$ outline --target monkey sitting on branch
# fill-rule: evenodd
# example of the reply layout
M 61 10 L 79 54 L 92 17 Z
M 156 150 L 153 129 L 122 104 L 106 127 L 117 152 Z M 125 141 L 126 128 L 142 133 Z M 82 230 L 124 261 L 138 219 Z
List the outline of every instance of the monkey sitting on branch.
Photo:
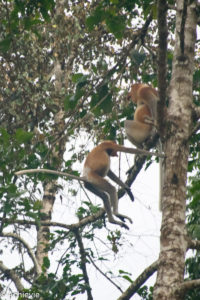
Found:
M 159 99 L 158 96 L 158 92 L 152 87 L 142 83 L 132 84 L 131 90 L 128 94 L 128 98 L 130 98 L 137 106 L 134 115 L 134 120 L 126 120 L 124 124 L 125 128 L 126 134 L 131 143 L 137 146 L 137 147 L 141 147 L 142 143 L 149 138 L 152 132 L 153 127 L 157 126 L 157 103 Z
M 129 186 L 122 182 L 110 169 L 110 156 L 117 156 L 117 152 L 122 152 L 134 154 L 149 155 L 153 155 L 163 157 L 163 155 L 161 154 L 151 152 L 140 149 L 129 148 L 117 144 L 113 141 L 107 141 L 109 140 L 103 142 L 97 146 L 90 152 L 86 158 L 84 165 L 83 172 L 83 177 L 76 176 L 63 172 L 45 169 L 32 169 L 19 171 L 14 174 L 19 175 L 30 173 L 46 173 L 58 175 L 65 176 L 69 178 L 84 182 L 85 187 L 93 193 L 98 196 L 103 200 L 104 206 L 110 223 L 117 224 L 127 229 L 129 229 L 125 223 L 125 219 L 128 219 L 132 224 L 132 220 L 127 216 L 123 215 L 118 212 L 118 199 L 117 192 L 114 186 L 113 186 L 103 177 L 107 176 L 114 181 L 124 189 L 125 189 L 131 200 L 134 201 L 134 197 L 131 191 Z M 121 221 L 116 220 L 113 215 L 119 218 Z
M 125 130 L 127 137 L 132 144 L 138 147 L 141 147 L 143 142 L 145 142 L 152 134 L 153 130 L 157 125 L 157 105 L 159 100 L 159 96 L 157 91 L 152 87 L 148 85 L 141 83 L 137 83 L 132 85 L 131 90 L 128 94 L 128 98 L 132 100 L 137 106 L 134 115 L 134 120 L 125 120 L 124 127 L 125 125 Z M 162 209 L 162 201 L 161 197 L 162 193 L 164 178 L 163 161 L 162 157 L 159 161 L 160 171 L 160 187 L 159 206 L 160 212 Z M 162 147 L 160 138 L 156 147 L 161 151 Z

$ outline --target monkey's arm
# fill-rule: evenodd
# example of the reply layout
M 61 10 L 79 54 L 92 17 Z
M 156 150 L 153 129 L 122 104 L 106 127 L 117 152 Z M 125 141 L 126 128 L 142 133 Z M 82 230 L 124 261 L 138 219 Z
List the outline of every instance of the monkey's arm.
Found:
M 131 191 L 130 187 L 123 182 L 110 170 L 109 170 L 107 174 L 108 177 L 124 189 L 125 189 L 131 200 L 132 201 L 134 201 L 134 197 Z
M 152 118 L 148 116 L 145 116 L 144 119 L 145 124 L 147 124 L 152 125 L 156 127 L 156 121 Z

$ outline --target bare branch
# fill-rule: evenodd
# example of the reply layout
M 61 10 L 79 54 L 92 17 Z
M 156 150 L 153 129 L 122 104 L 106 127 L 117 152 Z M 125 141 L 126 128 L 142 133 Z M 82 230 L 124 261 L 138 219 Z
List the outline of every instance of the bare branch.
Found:
M 62 223 L 50 221 L 40 221 L 40 224 L 43 226 L 49 226 L 65 228 L 65 229 L 73 231 L 74 230 L 77 228 L 79 228 L 94 222 L 105 214 L 105 211 L 102 207 L 98 212 L 90 216 L 88 216 L 84 218 L 78 222 L 71 225 L 69 225 Z M 12 224 L 29 225 L 38 226 L 38 224 L 34 221 L 29 220 L 9 219 L 7 218 L 3 220 L 8 224 Z M 2 221 L 2 218 L 0 218 L 0 221 Z
M 142 168 L 145 162 L 146 158 L 143 156 L 137 155 L 135 158 L 134 165 L 125 173 L 128 174 L 128 177 L 125 183 L 130 187 L 136 178 L 138 174 Z M 145 148 L 149 150 L 149 149 L 153 148 L 157 144 L 159 137 L 157 133 L 155 133 L 145 144 Z M 118 198 L 124 197 L 125 191 L 124 189 L 120 189 L 118 192 Z
M 149 156 L 154 156 L 163 158 L 166 156 L 162 153 L 151 152 L 143 149 L 137 148 L 133 148 L 125 147 L 120 145 L 116 145 L 120 147 L 118 149 L 116 146 L 116 150 L 120 152 L 123 152 L 133 154 L 148 156 L 151 155 Z
M 0 236 L 5 237 L 10 237 L 17 240 L 24 245 L 24 246 L 27 250 L 29 257 L 32 259 L 34 266 L 36 274 L 39 275 L 41 273 L 41 269 L 39 265 L 33 252 L 27 242 L 22 238 L 18 235 L 14 233 L 4 233 L 2 232 Z
M 82 270 L 85 283 L 85 287 L 87 292 L 87 299 L 89 300 L 93 300 L 93 295 L 92 297 L 91 289 L 89 281 L 89 278 L 87 272 L 86 264 L 87 260 L 87 256 L 85 251 L 84 246 L 81 235 L 79 231 L 79 229 L 75 229 L 77 230 L 74 230 L 74 233 L 78 243 L 80 254 L 81 264 L 80 262 L 80 267 Z
M 195 279 L 197 280 L 185 281 L 177 287 L 174 288 L 174 293 L 179 293 L 181 295 L 185 295 L 186 292 L 190 290 L 195 288 L 199 288 L 200 286 L 200 279 Z
M 157 260 L 142 272 L 139 276 L 129 287 L 117 300 L 126 300 L 130 299 L 144 283 L 153 273 L 157 270 L 158 264 L 159 261 Z
M 126 181 L 126 183 L 129 187 L 130 185 L 134 180 L 140 171 L 143 166 L 144 163 L 146 158 L 143 156 L 136 156 L 134 166 L 129 169 L 126 173 L 127 175 L 128 173 L 130 178 Z M 157 142 L 158 142 L 159 136 L 156 132 L 145 144 L 145 149 L 149 150 L 150 149 L 156 146 Z M 134 173 L 134 177 L 133 175 L 132 173 Z
M 24 287 L 21 282 L 20 278 L 18 276 L 15 272 L 14 269 L 10 269 L 5 266 L 1 260 L 0 263 L 0 269 L 6 276 L 7 277 L 11 279 L 15 285 L 17 289 L 19 292 L 23 292 L 24 288 Z
M 95 263 L 90 256 L 89 259 L 90 261 L 97 270 L 98 271 L 99 271 L 102 276 L 103 276 L 109 281 L 122 293 L 123 292 L 121 288 L 110 278 L 103 272 L 101 270 Z

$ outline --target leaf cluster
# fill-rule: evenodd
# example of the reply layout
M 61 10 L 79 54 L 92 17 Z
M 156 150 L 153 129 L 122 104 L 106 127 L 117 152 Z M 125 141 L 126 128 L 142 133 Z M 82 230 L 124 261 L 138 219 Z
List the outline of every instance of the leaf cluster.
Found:
M 27 31 L 32 30 L 35 34 L 39 35 L 37 28 L 36 30 L 38 24 L 43 24 L 50 21 L 50 14 L 53 10 L 55 6 L 55 0 L 24 0 L 26 1 L 20 0 L 12 0 L 10 1 L 3 1 L 2 6 L 4 6 L 7 12 L 1 20 L 3 26 L 6 33 L 0 41 L 0 51 L 4 52 L 8 51 L 10 47 L 12 42 L 14 42 L 14 37 L 20 35 L 23 31 Z

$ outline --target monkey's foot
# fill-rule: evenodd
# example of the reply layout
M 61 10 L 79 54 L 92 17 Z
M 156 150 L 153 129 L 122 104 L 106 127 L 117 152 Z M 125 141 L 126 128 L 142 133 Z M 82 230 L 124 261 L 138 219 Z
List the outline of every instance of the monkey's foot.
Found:
M 128 221 L 132 224 L 133 223 L 131 218 L 130 218 L 127 216 L 120 214 L 115 214 L 116 218 L 117 217 L 124 222 L 125 222 L 125 219 L 130 220 Z
M 110 223 L 119 225 L 124 228 L 128 230 L 129 230 L 129 228 L 124 222 L 120 222 L 114 219 L 108 221 L 110 222 Z

